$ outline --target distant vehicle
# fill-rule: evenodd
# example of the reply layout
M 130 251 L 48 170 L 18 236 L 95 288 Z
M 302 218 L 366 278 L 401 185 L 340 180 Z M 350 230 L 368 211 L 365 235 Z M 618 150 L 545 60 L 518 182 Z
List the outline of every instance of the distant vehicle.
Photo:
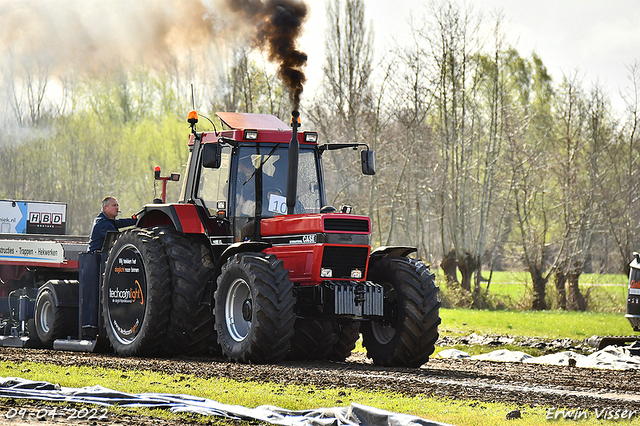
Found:
M 627 304 L 626 311 L 626 316 L 632 327 L 636 332 L 640 331 L 640 254 L 634 252 L 634 258 L 630 264 Z

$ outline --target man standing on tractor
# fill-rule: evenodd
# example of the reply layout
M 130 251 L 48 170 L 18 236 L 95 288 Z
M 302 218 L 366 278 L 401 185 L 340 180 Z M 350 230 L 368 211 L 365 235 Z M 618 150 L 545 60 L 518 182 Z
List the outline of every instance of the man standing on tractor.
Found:
M 110 231 L 118 232 L 122 228 L 136 225 L 137 219 L 133 218 L 120 219 L 116 219 L 116 217 L 119 213 L 119 205 L 117 199 L 111 196 L 107 196 L 102 201 L 102 211 L 94 220 L 90 236 L 89 247 L 89 252 L 94 252 L 102 249 L 106 234 Z

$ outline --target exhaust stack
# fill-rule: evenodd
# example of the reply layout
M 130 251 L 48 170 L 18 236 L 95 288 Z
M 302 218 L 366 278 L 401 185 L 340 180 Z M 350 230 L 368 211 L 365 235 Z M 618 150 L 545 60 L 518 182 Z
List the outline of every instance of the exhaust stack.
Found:
M 300 113 L 295 109 L 292 113 L 291 125 L 292 129 L 292 137 L 289 148 L 288 157 L 287 187 L 286 194 L 287 214 L 293 214 L 296 203 L 297 195 L 298 168 L 299 150 L 299 144 L 297 135 L 300 124 Z

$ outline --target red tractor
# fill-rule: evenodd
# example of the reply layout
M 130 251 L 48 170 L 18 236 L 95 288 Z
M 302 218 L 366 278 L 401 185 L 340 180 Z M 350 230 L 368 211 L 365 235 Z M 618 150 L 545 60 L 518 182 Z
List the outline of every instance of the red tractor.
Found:
M 438 290 L 427 264 L 406 256 L 417 250 L 410 247 L 370 248 L 371 221 L 368 217 L 352 215 L 348 206 L 339 211 L 326 205 L 321 161 L 324 151 L 361 147 L 362 173 L 374 175 L 374 154 L 365 144 L 347 143 L 318 145 L 318 133 L 299 130 L 299 115 L 294 111 L 291 127 L 272 115 L 217 112 L 225 130 L 209 132 L 196 132 L 197 114 L 193 110 L 189 117 L 192 129 L 186 175 L 178 202 L 146 205 L 138 215 L 137 227 L 117 235 L 105 260 L 101 292 L 103 328 L 117 354 L 142 355 L 169 353 L 195 354 L 211 351 L 220 353 L 237 362 L 268 363 L 288 359 L 324 359 L 345 361 L 362 333 L 364 346 L 375 364 L 386 366 L 421 366 L 433 352 L 440 322 Z

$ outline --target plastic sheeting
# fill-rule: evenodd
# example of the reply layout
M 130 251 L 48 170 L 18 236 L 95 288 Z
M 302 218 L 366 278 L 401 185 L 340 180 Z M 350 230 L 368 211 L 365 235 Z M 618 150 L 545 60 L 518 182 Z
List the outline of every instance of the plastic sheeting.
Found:
M 10 377 L 0 378 L 0 397 L 28 399 L 43 401 L 94 404 L 102 406 L 116 405 L 127 407 L 166 408 L 175 413 L 184 412 L 243 420 L 256 420 L 278 425 L 293 426 L 438 426 L 446 424 L 424 419 L 414 416 L 391 412 L 355 403 L 347 407 L 319 408 L 320 409 L 294 411 L 267 405 L 251 408 L 235 405 L 222 404 L 214 400 L 181 394 L 162 394 L 154 393 L 132 394 L 112 390 L 98 385 L 80 388 L 68 388 L 55 384 Z
M 452 358 L 459 359 L 468 358 L 476 360 L 534 363 L 540 364 L 563 365 L 573 365 L 577 367 L 590 368 L 613 369 L 617 370 L 640 369 L 640 356 L 633 356 L 626 347 L 609 346 L 590 355 L 583 355 L 570 351 L 561 352 L 554 354 L 537 357 L 532 356 L 520 351 L 498 350 L 484 354 L 474 356 L 470 356 L 465 352 L 454 349 L 450 349 L 441 351 L 438 356 L 442 358 Z

